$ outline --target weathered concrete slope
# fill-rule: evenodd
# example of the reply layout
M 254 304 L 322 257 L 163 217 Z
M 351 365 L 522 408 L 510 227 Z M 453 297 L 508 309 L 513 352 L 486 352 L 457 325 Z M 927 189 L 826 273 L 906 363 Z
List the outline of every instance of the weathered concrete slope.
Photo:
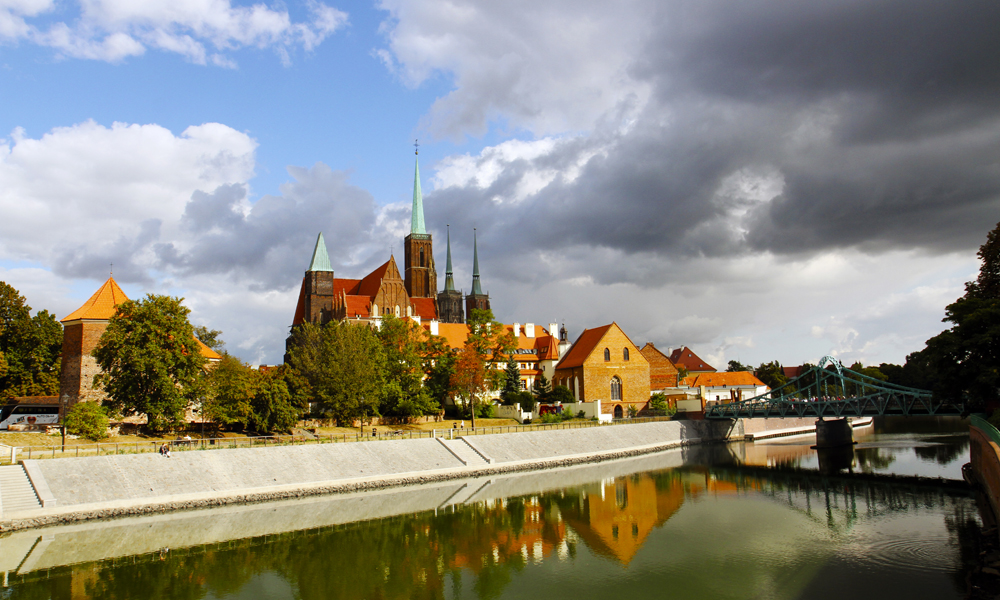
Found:
M 11 530 L 77 520 L 133 515 L 164 511 L 370 489 L 589 462 L 646 453 L 675 446 L 725 438 L 730 428 L 709 422 L 670 422 L 476 436 L 468 440 L 484 460 L 472 465 L 435 439 L 181 452 L 168 459 L 157 455 L 129 455 L 25 461 L 25 465 L 43 502 L 44 508 L 1 515 L 0 530 Z
M 13 532 L 0 540 L 0 570 L 20 574 L 74 564 L 153 553 L 163 548 L 178 549 L 301 530 L 306 530 L 409 514 L 495 499 L 532 495 L 590 484 L 611 478 L 681 466 L 690 450 L 685 448 L 628 458 L 542 471 L 463 479 L 391 489 L 323 496 L 159 514 L 100 521 L 88 521 Z

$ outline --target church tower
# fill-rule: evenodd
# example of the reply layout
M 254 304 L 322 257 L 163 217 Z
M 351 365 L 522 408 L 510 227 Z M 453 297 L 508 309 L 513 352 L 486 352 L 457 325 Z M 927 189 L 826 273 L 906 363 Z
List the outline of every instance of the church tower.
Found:
M 432 248 L 432 236 L 428 234 L 425 228 L 419 172 L 419 158 L 416 161 L 410 234 L 404 238 L 404 278 L 406 291 L 411 298 L 435 298 L 437 291 L 436 273 Z
M 481 287 L 478 257 L 478 249 L 475 228 L 474 230 L 474 256 L 473 275 L 472 290 L 470 294 L 466 296 L 466 316 L 471 315 L 473 309 L 487 310 L 491 308 L 488 294 L 484 294 Z
M 333 319 L 334 275 L 334 271 L 331 265 L 324 237 L 321 231 L 318 236 L 309 268 L 305 273 L 302 291 L 302 295 L 304 303 L 303 308 L 302 321 L 319 324 L 323 324 Z
M 452 261 L 450 243 L 450 229 L 449 227 L 447 241 L 447 255 L 445 289 L 437 295 L 438 314 L 440 322 L 447 323 L 465 323 L 462 301 L 462 294 L 455 287 L 453 277 Z

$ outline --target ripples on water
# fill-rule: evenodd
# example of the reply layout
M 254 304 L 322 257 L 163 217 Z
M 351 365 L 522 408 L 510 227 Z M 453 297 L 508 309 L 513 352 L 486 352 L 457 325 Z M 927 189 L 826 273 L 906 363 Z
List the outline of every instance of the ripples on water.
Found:
M 363 496 L 329 497 L 17 533 L 0 539 L 0 561 L 7 572 L 2 598 L 304 598 L 573 598 L 773 598 L 963 598 L 965 570 L 978 552 L 975 543 L 979 522 L 972 497 L 940 487 L 902 485 L 877 477 L 885 472 L 950 477 L 968 457 L 968 438 L 955 423 L 946 422 L 935 431 L 902 433 L 896 423 L 881 424 L 882 433 L 861 436 L 850 467 L 866 479 L 820 475 L 812 439 L 696 447 L 632 460 L 537 474 L 458 482 Z

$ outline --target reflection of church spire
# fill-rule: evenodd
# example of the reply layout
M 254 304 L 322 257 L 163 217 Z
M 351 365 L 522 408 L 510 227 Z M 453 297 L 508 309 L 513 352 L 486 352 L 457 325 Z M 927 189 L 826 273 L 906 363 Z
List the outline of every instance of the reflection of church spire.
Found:
M 414 185 L 413 188 L 413 196 L 411 226 L 411 234 L 426 234 L 422 201 L 422 197 L 419 172 L 419 157 L 416 160 Z
M 450 243 L 450 226 L 448 226 L 447 232 L 447 250 L 446 273 L 446 278 L 444 292 L 454 292 L 456 291 L 453 278 L 453 273 L 451 252 Z
M 481 288 L 479 267 L 478 258 L 478 252 L 476 235 L 476 231 L 474 227 L 474 261 L 473 270 L 472 295 L 482 295 L 483 293 Z

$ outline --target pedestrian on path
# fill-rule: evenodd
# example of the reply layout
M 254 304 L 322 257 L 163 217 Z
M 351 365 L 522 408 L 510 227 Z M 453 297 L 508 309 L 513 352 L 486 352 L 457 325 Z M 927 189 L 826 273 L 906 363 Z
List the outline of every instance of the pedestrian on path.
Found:
M 163 443 L 165 444 L 162 444 L 159 450 L 160 454 L 166 458 L 170 458 L 170 445 L 167 443 Z

